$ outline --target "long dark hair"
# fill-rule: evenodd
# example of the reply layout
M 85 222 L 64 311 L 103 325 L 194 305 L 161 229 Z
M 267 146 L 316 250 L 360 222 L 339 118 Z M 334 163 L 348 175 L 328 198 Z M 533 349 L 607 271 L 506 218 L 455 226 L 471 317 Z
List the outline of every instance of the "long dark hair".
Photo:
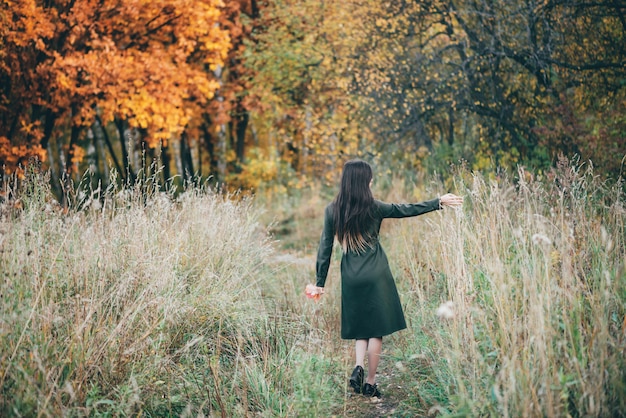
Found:
M 370 183 L 372 179 L 372 168 L 367 162 L 360 160 L 349 160 L 344 166 L 341 181 L 340 189 L 334 201 L 334 221 L 335 233 L 342 246 L 344 253 L 350 251 L 360 253 L 366 250 L 371 244 L 371 238 L 368 234 L 368 225 L 372 219 L 372 212 L 374 201 L 370 187 Z

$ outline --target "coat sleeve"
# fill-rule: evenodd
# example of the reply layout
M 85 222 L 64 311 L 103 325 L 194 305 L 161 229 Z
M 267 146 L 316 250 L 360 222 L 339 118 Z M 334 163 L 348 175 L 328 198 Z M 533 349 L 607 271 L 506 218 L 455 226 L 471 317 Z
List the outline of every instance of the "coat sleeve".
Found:
M 330 264 L 334 241 L 334 227 L 331 207 L 328 205 L 325 211 L 323 232 L 322 232 L 318 249 L 316 265 L 316 276 L 317 280 L 316 285 L 320 287 L 324 287 Z
M 441 209 L 439 197 L 434 199 L 414 204 L 395 204 L 378 201 L 376 202 L 382 218 L 400 218 L 418 216 L 432 211 Z

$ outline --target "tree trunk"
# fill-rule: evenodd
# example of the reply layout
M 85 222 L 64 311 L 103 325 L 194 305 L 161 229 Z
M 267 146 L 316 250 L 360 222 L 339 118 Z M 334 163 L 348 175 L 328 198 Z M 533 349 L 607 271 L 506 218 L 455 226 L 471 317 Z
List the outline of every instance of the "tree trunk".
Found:
M 183 133 L 179 141 L 179 155 L 180 161 L 181 177 L 184 183 L 188 182 L 187 181 L 187 177 L 188 169 L 186 165 L 186 160 L 185 156 L 186 152 L 185 147 L 186 149 L 186 143 L 185 138 Z
M 448 143 L 451 147 L 452 146 L 454 142 L 454 134 L 455 116 L 454 111 L 451 107 L 449 110 L 449 116 Z
M 300 172 L 306 175 L 310 173 L 307 169 L 309 165 L 309 144 L 311 143 L 312 127 L 312 109 L 310 105 L 307 105 L 305 109 L 305 126 L 303 134 L 303 140 L 301 152 L 302 157 L 301 162 Z
M 241 103 L 238 103 L 237 108 L 238 109 L 236 117 L 236 150 L 237 160 L 242 163 L 244 159 L 245 147 L 245 136 L 249 120 L 249 115 L 246 109 L 242 108 Z
M 198 141 L 197 148 L 197 154 L 198 152 L 197 159 L 197 163 L 198 179 L 201 180 L 203 172 L 202 167 L 202 147 L 200 143 Z
M 226 132 L 225 125 L 221 124 L 219 128 L 217 135 L 218 140 L 217 143 L 217 148 L 216 152 L 217 156 L 217 180 L 224 183 L 226 175 L 226 155 L 227 151 L 226 140 Z
M 145 176 L 148 178 L 153 176 L 157 172 L 158 168 L 156 160 L 155 148 L 150 147 L 145 141 L 141 141 L 144 148 L 144 164 Z
M 218 182 L 224 182 L 226 175 L 226 167 L 227 163 L 226 159 L 227 147 L 226 127 L 225 124 L 220 124 L 217 134 L 217 146 L 215 150 L 217 162 L 217 178 Z M 222 84 L 222 67 L 219 66 L 215 69 L 214 74 L 221 88 Z M 224 98 L 218 89 L 216 99 L 219 103 L 219 108 L 223 107 Z
M 206 121 L 202 126 L 203 135 L 204 141 L 204 145 L 209 155 L 209 175 L 211 176 L 216 174 L 217 170 L 217 161 L 215 157 L 215 149 L 214 145 L 213 138 L 210 131 L 210 122 Z
M 51 183 L 53 192 L 58 199 L 61 200 L 62 192 L 60 185 L 59 173 L 57 165 L 55 161 L 55 157 L 53 147 L 51 142 L 47 140 L 47 148 L 46 146 L 48 162 L 50 167 L 51 179 Z
M 113 161 L 117 171 L 122 177 L 124 181 L 126 178 L 125 173 L 122 168 L 117 158 L 112 146 L 108 133 L 99 116 L 96 116 L 96 121 L 99 127 L 99 131 L 106 144 L 109 151 L 110 156 Z M 109 175 L 107 168 L 107 179 Z M 102 149 L 103 154 L 104 156 L 104 149 Z
M 49 109 L 45 113 L 44 134 L 41 143 L 42 148 L 47 150 L 48 159 L 51 175 L 51 182 L 54 194 L 60 199 L 61 195 L 59 174 L 61 170 L 61 167 L 56 165 L 53 149 L 50 141 L 56 120 L 56 115 Z
M 191 150 L 188 143 L 188 138 L 186 133 L 182 133 L 180 141 L 180 151 L 181 165 L 183 172 L 183 178 L 185 182 L 193 180 L 194 174 L 193 162 L 191 154 Z
M 108 162 L 106 156 L 102 131 L 103 131 L 101 126 L 98 120 L 96 120 L 93 127 L 94 135 L 94 141 L 98 158 L 102 165 L 101 176 L 103 183 L 104 189 L 108 186 L 110 178 L 110 174 Z M 97 169 L 100 170 L 100 164 Z
M 45 117 L 44 130 L 44 134 L 41 140 L 41 145 L 43 149 L 47 149 L 50 141 L 56 120 L 56 116 L 49 108 L 46 112 Z
M 74 163 L 72 160 L 74 159 L 74 147 L 78 142 L 79 137 L 82 127 L 72 124 L 71 129 L 70 137 L 70 141 L 67 152 L 67 159 L 66 157 L 67 165 L 66 170 L 68 175 L 71 181 L 71 176 L 74 171 L 76 171 L 76 175 L 78 176 L 78 162 Z M 71 114 L 72 118 L 77 112 L 77 106 L 73 105 Z M 76 164 L 75 170 L 73 164 Z
M 258 4 L 257 0 L 251 0 L 251 17 L 254 19 L 258 18 L 260 16 Z
M 134 183 L 136 178 L 132 168 L 127 147 L 126 146 L 125 125 L 124 121 L 117 118 L 115 118 L 115 122 L 117 129 L 122 151 L 122 155 L 126 170 L 126 174 L 125 179 L 127 184 Z
M 171 160 L 169 154 L 169 145 L 161 145 L 161 151 L 160 155 L 163 168 L 163 182 L 164 186 L 167 186 L 167 183 L 171 177 L 171 171 L 170 166 Z
M 88 138 L 91 139 L 91 143 L 87 146 L 88 169 L 90 174 L 92 178 L 96 180 L 96 183 L 100 183 L 102 180 L 102 176 L 100 168 L 100 156 L 98 152 L 97 139 L 95 133 L 95 127 L 92 123 L 92 126 L 88 129 L 87 134 Z

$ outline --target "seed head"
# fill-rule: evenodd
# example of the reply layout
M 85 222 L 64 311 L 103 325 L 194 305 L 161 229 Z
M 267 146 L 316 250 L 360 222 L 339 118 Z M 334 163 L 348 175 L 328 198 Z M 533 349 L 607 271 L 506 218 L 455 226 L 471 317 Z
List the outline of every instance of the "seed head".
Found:
M 446 302 L 440 305 L 436 312 L 436 314 L 440 319 L 444 319 L 446 320 L 451 319 L 455 316 L 454 307 L 454 303 L 451 301 L 446 301 Z

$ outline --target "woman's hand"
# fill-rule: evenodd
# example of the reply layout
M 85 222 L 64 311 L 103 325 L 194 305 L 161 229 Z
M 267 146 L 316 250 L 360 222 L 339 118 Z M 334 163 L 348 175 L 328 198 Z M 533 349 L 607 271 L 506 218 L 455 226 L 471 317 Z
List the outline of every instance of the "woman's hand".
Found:
M 458 196 L 450 193 L 443 195 L 439 198 L 440 200 L 440 205 L 443 206 L 455 207 L 459 207 L 462 205 L 463 201 L 463 197 Z
M 305 289 L 305 293 L 308 298 L 312 298 L 316 301 L 318 301 L 324 293 L 324 289 L 323 287 L 319 287 L 312 284 L 308 284 Z

